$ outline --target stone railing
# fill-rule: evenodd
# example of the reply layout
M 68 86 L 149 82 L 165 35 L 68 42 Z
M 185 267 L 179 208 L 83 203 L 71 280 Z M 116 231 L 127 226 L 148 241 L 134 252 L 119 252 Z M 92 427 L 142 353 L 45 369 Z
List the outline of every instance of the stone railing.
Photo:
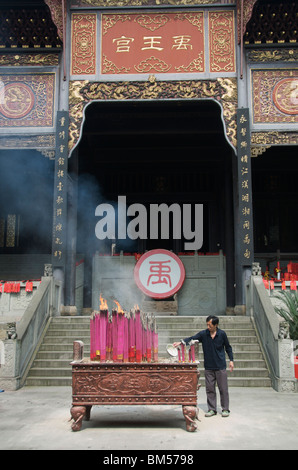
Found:
M 268 293 L 265 288 L 262 277 L 259 271 L 255 265 L 252 274 L 252 275 L 246 286 L 247 290 L 247 311 L 251 316 L 256 328 L 271 377 L 273 389 L 282 392 L 298 392 L 297 380 L 295 377 L 293 355 L 293 342 L 290 338 L 288 324 L 275 311 Z
M 39 286 L 32 300 L 25 311 L 20 321 L 10 323 L 7 332 L 7 337 L 1 342 L 0 359 L 0 388 L 6 390 L 16 390 L 24 384 L 27 374 L 32 363 L 36 352 L 48 327 L 51 317 L 57 315 L 60 307 L 61 287 L 60 283 L 52 277 L 43 277 Z

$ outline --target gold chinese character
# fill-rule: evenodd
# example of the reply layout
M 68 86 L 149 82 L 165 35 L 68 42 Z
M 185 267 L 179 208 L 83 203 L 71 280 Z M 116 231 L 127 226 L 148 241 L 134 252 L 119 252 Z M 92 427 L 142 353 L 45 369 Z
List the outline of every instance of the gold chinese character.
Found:
M 59 138 L 64 139 L 65 139 L 65 131 L 60 131 L 59 134 Z
M 116 52 L 118 53 L 125 52 L 129 52 L 130 50 L 130 43 L 134 41 L 134 38 L 130 38 L 123 36 L 119 37 L 121 38 L 117 38 L 113 39 L 113 43 L 117 42 L 116 43 L 117 47 Z
M 242 199 L 243 202 L 249 202 L 249 194 L 247 193 L 245 194 L 243 194 L 241 199 Z
M 248 174 L 248 168 L 246 167 L 242 167 L 241 172 L 242 177 L 244 174 Z
M 248 156 L 247 155 L 243 155 L 241 158 L 241 162 L 246 163 L 248 162 Z
M 62 256 L 62 251 L 57 250 L 54 252 L 54 256 L 59 258 L 60 260 Z
M 62 215 L 62 209 L 60 208 L 59 207 L 56 211 L 56 215 L 57 217 L 61 217 Z
M 246 258 L 250 258 L 250 251 L 248 249 L 248 247 L 244 253 L 244 257 Z
M 242 214 L 245 215 L 250 215 L 250 208 L 244 207 L 242 210 Z
M 63 198 L 60 196 L 58 196 L 56 200 L 56 203 L 59 205 L 63 203 Z
M 243 180 L 242 183 L 242 188 L 247 188 L 248 190 L 248 180 Z
M 66 160 L 62 157 L 59 157 L 58 162 L 59 166 L 63 166 L 65 161 Z
M 240 145 L 242 149 L 243 148 L 246 148 L 247 146 L 247 142 L 246 141 L 242 141 Z
M 61 117 L 63 118 L 60 118 L 60 126 L 63 127 L 64 127 L 65 123 L 65 117 Z
M 59 192 L 63 190 L 63 186 L 62 182 L 58 182 L 60 183 L 57 185 L 57 188 Z
M 245 122 L 247 122 L 247 120 L 243 114 L 240 118 L 240 122 L 241 124 Z
M 148 47 L 143 47 L 141 50 L 153 49 L 161 51 L 164 49 L 162 47 L 158 47 L 157 44 L 161 44 L 160 43 L 159 39 L 163 39 L 162 38 L 161 36 L 154 36 L 149 37 L 143 37 L 144 41 L 144 44 Z
M 62 224 L 60 223 L 56 225 L 55 230 L 58 231 L 62 231 Z
M 60 153 L 63 153 L 65 148 L 65 145 L 60 145 Z
M 246 221 L 244 221 L 243 225 L 243 229 L 245 229 L 249 230 L 250 228 L 250 223 L 247 219 Z
M 240 131 L 241 135 L 244 136 L 246 135 L 247 129 L 245 128 L 241 128 Z
M 59 237 L 56 237 L 55 242 L 56 245 L 62 245 L 62 242 Z
M 58 170 L 57 177 L 59 178 L 63 178 L 64 176 L 64 170 Z
M 248 235 L 249 234 L 246 234 L 243 240 L 243 243 L 248 244 L 250 244 L 250 239 Z
M 187 50 L 187 48 L 193 49 L 192 48 L 194 47 L 190 44 L 187 44 L 190 42 L 191 38 L 191 36 L 187 35 L 182 35 L 180 36 L 173 36 L 174 42 L 174 46 L 173 44 L 172 49 L 180 50 L 182 49 Z

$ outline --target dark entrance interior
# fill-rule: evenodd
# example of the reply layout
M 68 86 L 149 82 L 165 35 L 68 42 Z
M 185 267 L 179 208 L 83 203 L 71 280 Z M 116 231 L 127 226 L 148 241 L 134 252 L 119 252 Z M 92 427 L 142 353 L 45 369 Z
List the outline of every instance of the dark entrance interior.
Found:
M 111 254 L 114 241 L 113 252 L 140 252 L 158 247 L 172 250 L 177 253 L 184 252 L 184 240 L 168 239 L 148 240 L 98 240 L 95 236 L 95 227 L 97 220 L 95 213 L 96 206 L 104 202 L 117 204 L 118 195 L 126 195 L 127 204 L 140 203 L 148 208 L 151 203 L 180 204 L 203 204 L 204 211 L 204 224 L 202 253 L 214 253 L 223 250 L 227 260 L 227 268 L 230 272 L 228 278 L 233 286 L 234 271 L 233 264 L 233 197 L 232 168 L 234 153 L 225 136 L 220 106 L 212 100 L 201 100 L 132 102 L 128 101 L 108 102 L 93 102 L 87 106 L 81 139 L 77 149 L 78 181 L 78 224 L 77 252 L 85 261 L 86 282 L 90 287 L 90 265 L 92 254 L 96 252 Z M 233 288 L 227 288 L 230 296 L 233 295 Z M 70 164 L 76 167 L 72 156 Z M 89 306 L 86 294 L 85 308 Z M 234 301 L 228 301 L 228 305 L 232 305 Z
M 276 260 L 278 256 L 284 265 L 291 260 L 298 261 L 297 245 L 298 222 L 297 213 L 298 188 L 297 183 L 298 171 L 297 146 L 275 146 L 268 149 L 262 154 L 252 160 L 253 203 L 254 211 L 255 253 L 256 260 L 260 261 L 263 269 L 272 262 L 272 268 L 276 266 Z
M 21 150 L 0 150 L 0 254 L 51 254 L 51 243 L 53 203 L 54 161 L 35 150 Z

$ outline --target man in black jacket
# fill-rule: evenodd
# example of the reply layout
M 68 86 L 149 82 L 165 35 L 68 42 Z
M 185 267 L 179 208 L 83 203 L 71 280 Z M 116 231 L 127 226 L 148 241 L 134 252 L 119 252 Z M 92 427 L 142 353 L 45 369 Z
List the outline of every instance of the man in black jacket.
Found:
M 222 409 L 222 416 L 225 417 L 229 416 L 229 400 L 228 383 L 227 376 L 225 351 L 230 359 L 229 368 L 232 373 L 234 368 L 233 355 L 232 349 L 225 331 L 218 328 L 219 320 L 217 316 L 208 316 L 206 320 L 207 325 L 207 329 L 199 332 L 193 336 L 184 339 L 183 342 L 187 344 L 192 340 L 197 340 L 202 343 L 204 358 L 205 380 L 206 392 L 207 396 L 208 412 L 204 415 L 208 417 L 216 415 L 216 382 L 219 389 Z M 174 347 L 178 347 L 183 341 L 173 343 Z

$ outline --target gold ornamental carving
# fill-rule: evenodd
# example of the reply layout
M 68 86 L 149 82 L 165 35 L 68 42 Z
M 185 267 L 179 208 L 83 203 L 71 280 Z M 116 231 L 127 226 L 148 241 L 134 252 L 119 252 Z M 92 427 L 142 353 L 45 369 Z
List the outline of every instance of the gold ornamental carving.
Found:
M 77 6 L 82 7 L 86 6 L 99 7 L 109 7 L 107 8 L 118 6 L 118 7 L 133 6 L 172 5 L 178 6 L 191 5 L 203 5 L 219 3 L 218 0 L 72 0 L 72 6 Z M 225 0 L 225 3 L 233 3 L 235 0 Z
M 11 67 L 12 66 L 59 66 L 59 54 L 51 53 L 18 53 L 16 54 L 0 54 L 0 66 L 7 66 Z
M 266 132 L 252 132 L 251 137 L 251 146 L 260 146 L 283 145 L 298 145 L 298 132 L 287 132 L 271 131 Z
M 256 62 L 268 63 L 281 61 L 284 62 L 298 62 L 298 48 L 292 48 L 290 49 L 285 49 L 251 50 L 247 52 L 248 61 L 253 63 Z
M 233 147 L 236 147 L 236 122 L 237 100 L 237 83 L 235 78 L 219 78 L 215 80 L 210 80 L 202 81 L 198 80 L 180 81 L 160 81 L 156 80 L 155 76 L 150 76 L 147 82 L 142 81 L 128 82 L 130 81 L 114 82 L 92 82 L 85 80 L 71 81 L 69 85 L 69 101 L 70 107 L 69 150 L 71 151 L 77 144 L 79 140 L 81 127 L 83 119 L 85 107 L 90 103 L 95 101 L 120 100 L 153 100 L 188 99 L 212 99 L 220 104 L 223 110 L 223 117 L 226 129 L 227 139 Z

